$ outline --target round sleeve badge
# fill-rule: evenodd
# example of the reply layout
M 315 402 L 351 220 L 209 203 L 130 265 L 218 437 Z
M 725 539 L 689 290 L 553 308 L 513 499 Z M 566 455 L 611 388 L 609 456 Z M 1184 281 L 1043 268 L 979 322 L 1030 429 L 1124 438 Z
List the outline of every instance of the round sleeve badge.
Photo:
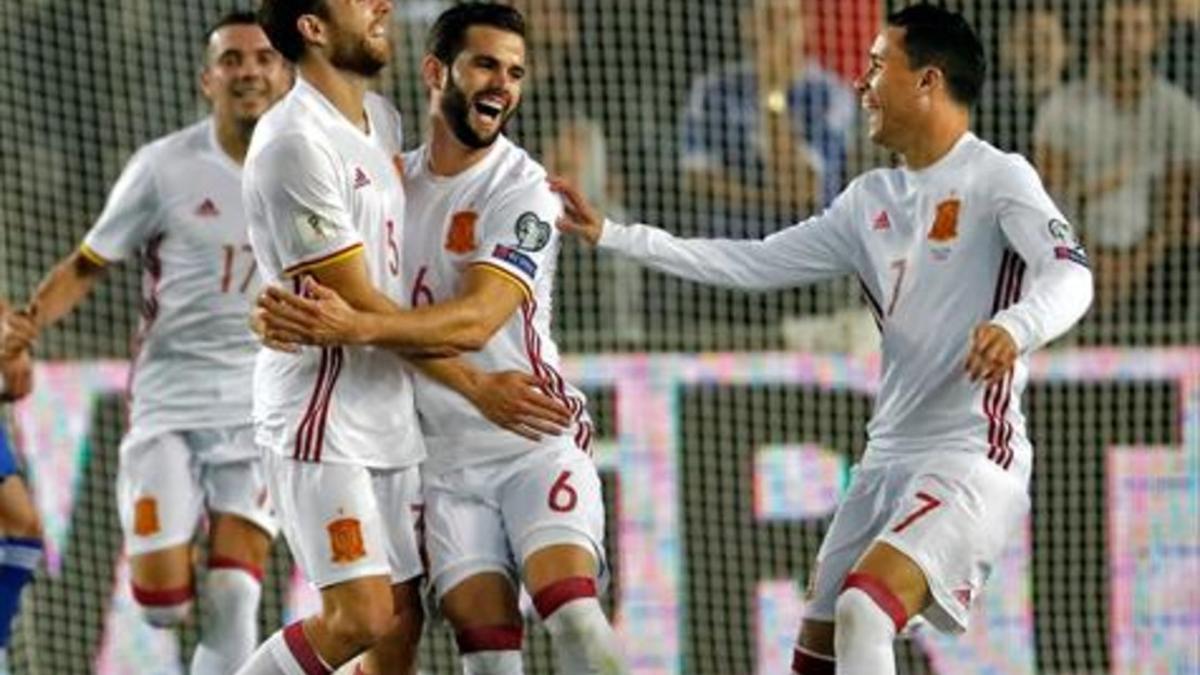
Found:
M 533 252 L 542 250 L 548 243 L 551 237 L 551 227 L 548 222 L 540 220 L 535 212 L 526 212 L 518 217 L 514 228 L 517 241 L 517 247 L 522 250 Z

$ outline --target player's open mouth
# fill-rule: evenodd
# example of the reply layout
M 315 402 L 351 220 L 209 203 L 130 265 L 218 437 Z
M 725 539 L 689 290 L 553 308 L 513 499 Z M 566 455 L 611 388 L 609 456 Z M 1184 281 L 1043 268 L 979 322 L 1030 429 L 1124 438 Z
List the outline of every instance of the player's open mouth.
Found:
M 490 120 L 498 120 L 503 113 L 505 105 L 503 101 L 493 97 L 477 99 L 474 103 L 474 109 L 480 115 Z

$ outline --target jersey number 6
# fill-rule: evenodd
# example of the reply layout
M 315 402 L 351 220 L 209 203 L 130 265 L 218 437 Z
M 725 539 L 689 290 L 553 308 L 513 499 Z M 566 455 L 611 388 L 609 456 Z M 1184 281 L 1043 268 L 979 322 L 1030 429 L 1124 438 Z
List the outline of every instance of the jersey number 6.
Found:
M 573 510 L 577 504 L 578 500 L 578 495 L 576 491 L 568 482 L 571 475 L 571 471 L 563 471 L 552 486 L 548 496 L 548 505 L 551 510 L 558 512 L 569 512 Z

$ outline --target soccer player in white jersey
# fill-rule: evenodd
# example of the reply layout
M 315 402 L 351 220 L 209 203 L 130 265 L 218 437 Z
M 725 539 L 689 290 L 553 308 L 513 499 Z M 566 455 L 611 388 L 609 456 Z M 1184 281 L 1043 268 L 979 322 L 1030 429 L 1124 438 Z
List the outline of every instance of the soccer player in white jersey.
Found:
M 263 450 L 269 488 L 295 559 L 322 596 L 322 612 L 278 631 L 242 666 L 242 675 L 328 673 L 367 651 L 358 667 L 368 673 L 411 672 L 422 627 L 419 582 L 424 571 L 419 539 L 423 508 L 418 464 L 425 458 L 408 367 L 395 350 L 367 346 L 332 346 L 320 349 L 262 350 L 257 363 L 254 398 L 256 438 Z M 398 112 L 380 96 L 367 92 L 368 81 L 390 60 L 391 0 L 265 0 L 260 16 L 273 44 L 298 67 L 298 81 L 291 93 L 261 121 L 248 153 L 243 188 L 253 249 L 267 280 L 290 294 L 303 289 L 305 277 L 339 292 L 361 310 L 384 313 L 397 310 L 408 289 L 401 271 L 406 201 L 401 184 L 401 126 Z M 488 396 L 512 402 L 552 400 L 527 385 L 531 378 L 484 374 L 458 359 L 441 359 L 421 367 L 452 380 L 464 397 L 493 419 Z M 419 346 L 457 350 L 464 341 L 447 338 Z
M 1093 292 L 1085 253 L 1025 158 L 999 151 L 969 132 L 969 107 L 977 98 L 984 72 L 984 50 L 960 15 L 923 3 L 892 14 L 871 48 L 869 68 L 857 83 L 873 140 L 903 156 L 905 167 L 870 171 L 852 182 L 825 212 L 761 240 L 683 240 L 646 225 L 624 226 L 605 221 L 573 187 L 556 182 L 567 203 L 561 228 L 664 272 L 701 282 L 747 289 L 783 288 L 844 275 L 858 276 L 882 332 L 883 372 L 865 453 L 821 547 L 792 670 L 796 674 L 885 675 L 895 672 L 893 639 L 918 614 L 940 629 L 960 633 L 966 626 L 969 609 L 1008 538 L 1016 535 L 1029 510 L 1027 487 L 1033 460 L 1020 407 L 1028 353 L 1065 332 L 1087 309 Z
M 80 303 L 110 264 L 136 255 L 144 266 L 142 318 L 131 369 L 130 427 L 120 446 L 117 494 L 126 550 L 131 559 L 133 594 L 151 625 L 174 626 L 189 616 L 193 600 L 192 539 L 207 513 L 210 552 L 204 598 L 210 610 L 192 664 L 192 673 L 230 673 L 257 643 L 257 615 L 262 571 L 275 528 L 250 427 L 250 384 L 257 343 L 244 318 L 258 287 L 241 201 L 241 163 L 257 120 L 290 85 L 290 72 L 250 13 L 230 13 L 209 30 L 200 87 L 212 106 L 211 117 L 144 146 L 132 157 L 111 192 L 104 210 L 77 250 L 48 273 L 24 311 L 8 314 L 4 352 L 31 345 L 39 330 L 57 322 Z
M 561 212 L 561 201 L 549 191 L 544 168 L 500 133 L 520 103 L 525 67 L 524 20 L 515 9 L 497 4 L 463 3 L 444 11 L 430 31 L 421 72 L 431 97 L 428 142 L 406 158 L 405 189 L 409 202 L 401 257 L 415 309 L 403 312 L 355 312 L 330 290 L 310 285 L 308 299 L 270 289 L 266 297 L 268 335 L 323 344 L 370 344 L 394 347 L 434 346 L 447 341 L 474 348 L 468 359 L 482 370 L 521 369 L 536 376 L 573 415 L 565 433 L 536 439 L 505 431 L 481 416 L 459 394 L 428 378 L 417 378 L 417 402 L 429 455 L 423 470 L 430 572 L 444 614 L 454 627 L 467 674 L 520 674 L 523 620 L 518 607 L 518 583 L 523 581 L 554 642 L 559 673 L 619 673 L 625 670 L 613 632 L 597 599 L 598 578 L 604 574 L 603 505 L 598 474 L 588 451 L 592 430 L 583 395 L 559 376 L 557 349 L 550 336 L 552 287 L 559 241 L 552 224 Z

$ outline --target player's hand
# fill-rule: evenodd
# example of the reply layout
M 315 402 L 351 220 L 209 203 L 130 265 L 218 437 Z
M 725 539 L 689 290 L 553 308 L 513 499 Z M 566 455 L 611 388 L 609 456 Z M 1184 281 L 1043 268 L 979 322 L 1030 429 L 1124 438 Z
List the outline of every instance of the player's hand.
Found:
M 286 353 L 299 353 L 301 344 L 294 342 L 289 342 L 268 338 L 266 320 L 266 311 L 256 303 L 249 318 L 250 329 L 264 346 L 270 349 Z M 259 295 L 259 302 L 267 292 L 267 287 L 262 290 Z
M 13 357 L 5 357 L 0 364 L 0 374 L 3 378 L 4 388 L 0 393 L 0 401 L 9 402 L 20 400 L 32 392 L 33 385 L 33 366 L 29 351 L 22 351 Z
M 543 391 L 541 381 L 526 373 L 517 370 L 483 374 L 471 400 L 487 419 L 501 427 L 533 441 L 539 441 L 544 436 L 557 436 L 570 426 L 572 418 L 570 411 L 559 401 L 549 396 Z
M 982 380 L 990 384 L 1000 380 L 1012 370 L 1018 355 L 1018 349 L 1015 341 L 1006 329 L 996 323 L 983 323 L 975 327 L 972 336 L 972 341 L 966 362 L 966 369 L 972 382 Z
M 583 196 L 577 188 L 565 179 L 554 177 L 548 180 L 550 188 L 563 199 L 564 209 L 556 224 L 560 231 L 580 237 L 592 246 L 597 245 L 603 232 L 604 218 Z
M 361 339 L 359 327 L 364 323 L 363 315 L 352 307 L 334 291 L 307 277 L 303 283 L 301 296 L 276 287 L 270 287 L 258 297 L 257 305 L 262 311 L 261 317 L 265 326 L 264 338 L 275 342 L 324 346 L 359 343 Z
M 7 360 L 18 356 L 21 352 L 30 351 L 34 345 L 39 335 L 39 327 L 36 319 L 37 307 L 32 305 L 26 309 L 5 312 L 3 325 L 0 329 L 0 356 Z

